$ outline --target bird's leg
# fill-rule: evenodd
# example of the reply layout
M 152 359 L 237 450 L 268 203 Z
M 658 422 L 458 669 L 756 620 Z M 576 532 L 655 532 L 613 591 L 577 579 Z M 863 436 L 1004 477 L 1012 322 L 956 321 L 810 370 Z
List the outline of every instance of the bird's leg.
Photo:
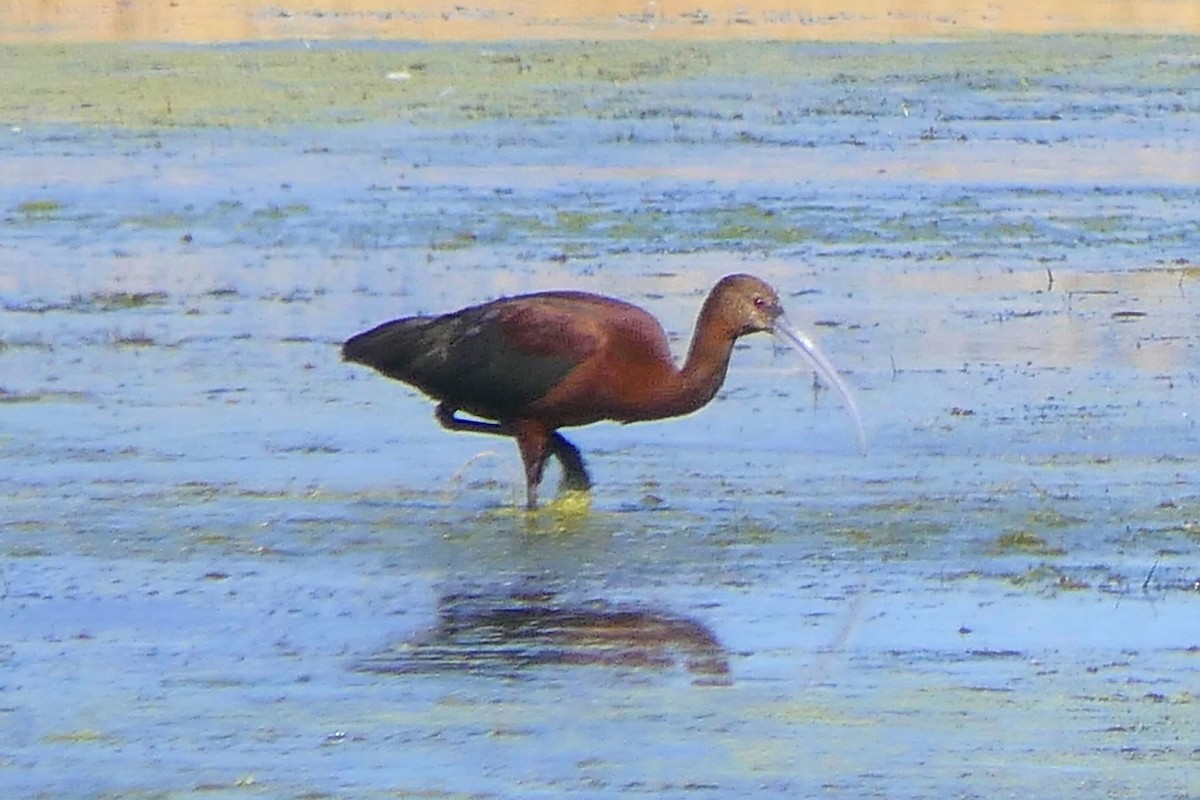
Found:
M 577 491 L 586 492 L 590 490 L 592 484 L 579 450 L 562 435 L 556 432 L 550 437 L 549 446 L 551 451 L 561 464 L 563 472 L 560 491 Z
M 525 470 L 527 494 L 527 508 L 534 511 L 537 506 L 538 488 L 543 475 L 545 462 L 552 450 L 567 469 L 568 460 L 577 466 L 571 471 L 572 475 L 582 474 L 586 482 L 586 473 L 582 473 L 582 460 L 577 450 L 557 433 L 552 434 L 540 423 L 526 420 L 518 421 L 512 425 L 461 419 L 455 416 L 456 408 L 446 402 L 437 405 L 436 416 L 440 424 L 448 430 L 484 433 L 516 437 Z
M 561 434 L 555 432 L 548 435 L 538 470 L 537 480 L 533 484 L 534 496 L 528 503 L 530 508 L 536 507 L 536 489 L 541 480 L 545 460 L 548 453 L 552 453 L 561 464 L 563 471 L 561 491 L 589 491 L 592 485 L 580 451 Z M 457 409 L 445 402 L 436 407 L 436 418 L 444 428 L 454 431 L 482 433 L 515 437 L 522 448 L 522 458 L 526 467 L 527 493 L 529 486 L 529 462 L 520 441 L 519 431 L 508 425 L 472 420 L 461 419 L 455 416 Z
M 514 432 L 521 455 L 525 470 L 527 494 L 527 510 L 532 511 L 537 509 L 538 488 L 543 476 L 544 466 L 551 450 L 551 434 L 543 424 L 529 420 L 518 420 L 514 425 Z
M 435 415 L 440 424 L 448 430 L 457 431 L 484 433 L 509 436 L 515 435 L 512 430 L 499 424 L 472 420 L 464 420 L 455 416 L 456 408 L 446 403 L 441 403 L 436 408 Z
M 440 403 L 436 408 L 435 414 L 438 421 L 445 429 L 453 431 L 482 433 L 516 437 L 526 472 L 527 506 L 528 510 L 535 510 L 537 502 L 537 485 L 540 481 L 547 453 L 545 435 L 541 438 L 541 456 L 536 453 L 535 440 L 523 438 L 519 430 L 506 425 L 473 420 L 464 420 L 455 416 L 456 408 L 447 403 Z

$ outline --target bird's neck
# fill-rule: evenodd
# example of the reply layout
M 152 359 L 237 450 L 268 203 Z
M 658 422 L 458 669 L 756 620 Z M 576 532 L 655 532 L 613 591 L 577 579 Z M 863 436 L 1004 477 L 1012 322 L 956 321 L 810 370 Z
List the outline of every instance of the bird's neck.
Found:
M 697 410 L 712 399 L 723 384 L 727 373 L 736 334 L 720 321 L 720 316 L 711 302 L 706 302 L 699 314 L 686 359 L 679 371 L 679 384 L 677 390 L 677 400 L 681 409 L 678 413 L 682 414 Z

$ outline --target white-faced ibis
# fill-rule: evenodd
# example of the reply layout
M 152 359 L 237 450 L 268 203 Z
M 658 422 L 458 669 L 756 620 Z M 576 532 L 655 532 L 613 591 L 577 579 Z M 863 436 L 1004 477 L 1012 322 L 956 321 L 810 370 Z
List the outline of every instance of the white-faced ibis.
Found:
M 776 291 L 757 277 L 742 274 L 726 276 L 717 283 L 701 307 L 686 360 L 676 367 L 662 326 L 645 310 L 618 299 L 575 291 L 554 291 L 503 298 L 439 316 L 418 316 L 392 320 L 351 338 L 342 346 L 343 359 L 372 367 L 385 375 L 414 386 L 438 402 L 436 417 L 445 429 L 511 436 L 517 440 L 525 471 L 528 509 L 535 509 L 546 460 L 552 453 L 563 466 L 562 489 L 587 491 L 592 485 L 578 449 L 557 432 L 558 428 L 586 425 L 606 419 L 624 423 L 686 415 L 709 403 L 723 383 L 736 339 L 761 330 L 779 335 L 802 352 L 819 375 L 839 393 L 856 426 L 860 447 L 864 446 L 863 429 L 854 401 L 833 366 L 809 337 L 787 324 Z M 460 410 L 478 419 L 459 418 Z

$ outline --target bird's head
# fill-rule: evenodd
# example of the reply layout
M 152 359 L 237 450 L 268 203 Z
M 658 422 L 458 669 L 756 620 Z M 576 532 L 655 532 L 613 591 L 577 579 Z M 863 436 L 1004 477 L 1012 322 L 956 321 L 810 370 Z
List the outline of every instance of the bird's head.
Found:
M 757 277 L 745 274 L 736 274 L 723 277 L 711 292 L 710 301 L 716 305 L 717 315 L 728 328 L 731 336 L 735 338 L 758 332 L 774 332 L 777 320 L 784 314 L 777 294 L 772 287 Z
M 771 286 L 757 277 L 745 274 L 734 274 L 722 278 L 714 288 L 708 302 L 713 304 L 716 315 L 727 327 L 733 339 L 756 332 L 769 332 L 800 352 L 823 381 L 838 393 L 854 423 L 860 449 L 866 453 L 866 437 L 857 405 L 849 389 L 830 360 L 826 357 L 812 337 L 790 324 L 784 312 L 777 293 Z

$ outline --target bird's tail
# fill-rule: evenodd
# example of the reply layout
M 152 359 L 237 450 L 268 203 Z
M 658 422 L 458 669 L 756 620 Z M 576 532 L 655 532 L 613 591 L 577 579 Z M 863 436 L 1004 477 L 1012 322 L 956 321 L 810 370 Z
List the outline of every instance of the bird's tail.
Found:
M 413 333 L 428 324 L 434 317 L 411 317 L 387 322 L 350 338 L 342 345 L 341 354 L 343 360 L 368 366 L 387 374 L 411 359 L 414 340 Z

